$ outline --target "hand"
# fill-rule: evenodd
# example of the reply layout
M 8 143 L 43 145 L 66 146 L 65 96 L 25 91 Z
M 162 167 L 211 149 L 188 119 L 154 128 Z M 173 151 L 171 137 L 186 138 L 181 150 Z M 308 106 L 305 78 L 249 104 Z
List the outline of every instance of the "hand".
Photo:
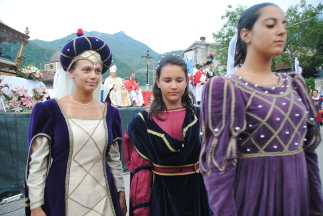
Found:
M 41 207 L 37 207 L 37 208 L 31 210 L 31 216 L 46 216 L 45 212 L 43 211 Z
M 127 211 L 127 207 L 125 197 L 125 192 L 121 191 L 117 194 L 119 194 L 119 199 L 121 210 L 121 214 L 124 216 L 126 216 Z
M 206 82 L 201 82 L 201 85 L 204 85 L 205 83 Z
M 116 92 L 117 90 L 117 88 L 113 88 L 113 91 Z

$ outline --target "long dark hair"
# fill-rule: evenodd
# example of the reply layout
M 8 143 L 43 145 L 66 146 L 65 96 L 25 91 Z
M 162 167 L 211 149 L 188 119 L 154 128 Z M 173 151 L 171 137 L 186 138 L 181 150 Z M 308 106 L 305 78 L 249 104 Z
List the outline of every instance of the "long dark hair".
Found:
M 260 3 L 262 4 L 257 4 L 247 9 L 241 16 L 238 22 L 238 37 L 236 47 L 236 51 L 234 59 L 234 66 L 241 66 L 244 62 L 246 57 L 247 51 L 247 46 L 245 42 L 241 39 L 240 34 L 241 30 L 245 28 L 249 31 L 251 31 L 252 30 L 255 23 L 258 19 L 260 15 L 260 10 L 265 7 L 271 5 L 278 7 L 278 6 L 272 3 Z
M 154 116 L 159 120 L 165 120 L 160 117 L 160 114 L 167 110 L 167 108 L 164 102 L 162 95 L 161 89 L 159 89 L 156 82 L 155 82 L 153 86 L 153 93 L 154 99 L 150 107 L 149 117 Z M 185 62 L 180 56 L 168 54 L 168 55 L 163 56 L 161 60 L 160 60 L 156 69 L 156 73 L 155 76 L 158 80 L 160 77 L 161 71 L 164 66 L 167 65 L 176 65 L 181 66 L 185 74 L 186 82 L 188 81 L 188 70 L 187 66 Z M 186 109 L 190 109 L 191 110 L 194 115 L 196 111 L 195 105 L 194 107 L 193 103 L 195 102 L 195 98 L 193 94 L 187 85 L 181 99 L 182 104 Z

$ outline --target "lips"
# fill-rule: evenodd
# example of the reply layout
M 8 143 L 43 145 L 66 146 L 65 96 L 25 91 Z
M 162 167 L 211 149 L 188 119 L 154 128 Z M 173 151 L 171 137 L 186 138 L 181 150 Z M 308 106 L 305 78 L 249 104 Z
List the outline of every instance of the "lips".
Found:
M 179 93 L 177 92 L 170 92 L 171 95 L 175 95 Z
M 284 41 L 282 40 L 278 40 L 273 43 L 280 45 L 284 45 Z

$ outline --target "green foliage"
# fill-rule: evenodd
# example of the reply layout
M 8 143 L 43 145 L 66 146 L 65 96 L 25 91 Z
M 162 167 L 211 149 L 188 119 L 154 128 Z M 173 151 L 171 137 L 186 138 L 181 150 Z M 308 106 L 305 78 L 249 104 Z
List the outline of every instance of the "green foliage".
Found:
M 215 52 L 213 57 L 219 61 L 219 66 L 213 69 L 215 69 L 215 74 L 220 75 L 226 72 L 227 59 L 228 53 L 228 47 L 231 39 L 237 31 L 237 27 L 238 21 L 241 15 L 247 8 L 247 7 L 241 5 L 237 5 L 237 8 L 233 9 L 231 5 L 228 5 L 229 10 L 226 10 L 225 15 L 221 16 L 221 20 L 226 20 L 226 23 L 222 26 L 221 30 L 215 33 L 213 33 L 213 37 L 215 40 L 215 42 L 220 45 L 213 48 Z
M 38 68 L 40 69 L 44 69 L 44 63 L 49 62 L 49 61 L 52 56 L 56 51 L 55 49 L 45 48 L 44 48 L 40 46 L 35 42 L 34 41 L 30 41 L 25 48 L 23 54 L 25 57 L 21 66 L 26 66 L 32 63 Z
M 301 0 L 299 4 L 293 5 L 288 8 L 285 15 L 288 25 L 287 31 L 288 37 L 284 51 L 280 56 L 273 58 L 272 69 L 274 72 L 276 64 L 281 62 L 292 67 L 292 72 L 294 69 L 294 61 L 295 57 L 298 57 L 300 64 L 303 68 L 303 75 L 306 77 L 313 77 L 315 72 L 315 65 L 323 61 L 323 20 L 318 18 L 323 9 L 323 6 L 320 2 L 316 8 L 310 4 L 306 4 L 306 0 Z M 236 32 L 238 21 L 241 15 L 241 14 L 248 8 L 239 4 L 234 10 L 231 5 L 228 5 L 228 9 L 221 19 L 226 21 L 221 30 L 213 34 L 214 39 L 220 46 L 216 48 L 215 57 L 220 62 L 218 68 L 215 68 L 216 73 L 220 74 L 226 71 L 227 56 L 229 43 L 232 37 Z
M 308 89 L 311 93 L 315 88 L 315 79 L 312 77 L 308 77 L 310 78 L 305 78 L 306 84 L 308 88 Z
M 288 23 L 287 31 L 288 37 L 283 53 L 278 57 L 278 61 L 292 66 L 292 71 L 294 71 L 294 61 L 295 57 L 298 57 L 300 64 L 303 68 L 303 75 L 306 77 L 314 77 L 315 71 L 315 65 L 323 60 L 322 55 L 323 50 L 322 46 L 323 26 L 323 20 L 318 18 L 323 9 L 323 6 L 320 2 L 316 8 L 310 4 L 306 4 L 306 0 L 301 0 L 299 4 L 293 5 L 288 8 L 285 15 Z

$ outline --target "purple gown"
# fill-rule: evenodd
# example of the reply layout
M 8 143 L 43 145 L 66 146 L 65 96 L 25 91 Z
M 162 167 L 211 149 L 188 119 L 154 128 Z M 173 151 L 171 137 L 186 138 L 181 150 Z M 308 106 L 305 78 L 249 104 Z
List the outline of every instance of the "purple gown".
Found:
M 205 183 L 208 190 L 210 205 L 215 216 L 296 216 L 323 215 L 323 207 L 321 183 L 315 150 L 320 141 L 320 135 L 315 123 L 316 114 L 309 96 L 304 79 L 300 76 L 295 74 L 279 75 L 279 84 L 262 86 L 254 84 L 235 75 L 223 77 L 216 77 L 207 82 L 205 87 L 200 120 L 201 124 L 202 146 L 200 161 L 200 169 L 203 174 Z

